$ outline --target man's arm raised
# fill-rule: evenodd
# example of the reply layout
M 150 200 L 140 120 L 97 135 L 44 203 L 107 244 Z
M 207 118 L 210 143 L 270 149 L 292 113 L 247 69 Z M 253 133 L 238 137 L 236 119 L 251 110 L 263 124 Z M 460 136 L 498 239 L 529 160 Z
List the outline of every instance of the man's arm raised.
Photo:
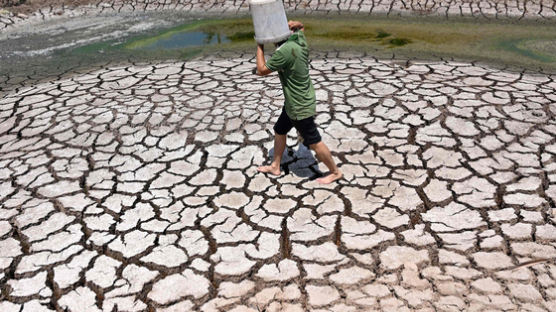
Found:
M 270 74 L 272 71 L 267 68 L 265 64 L 264 49 L 264 45 L 260 44 L 257 45 L 256 60 L 257 66 L 257 70 L 256 74 L 260 76 L 264 76 Z

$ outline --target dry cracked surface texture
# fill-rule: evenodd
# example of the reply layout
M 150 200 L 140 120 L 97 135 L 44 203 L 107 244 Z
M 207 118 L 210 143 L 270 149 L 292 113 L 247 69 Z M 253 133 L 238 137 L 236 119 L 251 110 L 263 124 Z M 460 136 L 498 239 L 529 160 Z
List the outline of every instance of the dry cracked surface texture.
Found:
M 291 133 L 281 176 L 271 177 L 256 172 L 256 166 L 270 160 L 274 124 L 283 101 L 278 76 L 260 77 L 253 76 L 254 58 L 242 56 L 169 63 L 110 66 L 3 94 L 0 105 L 0 311 L 107 311 L 482 311 L 486 310 L 555 311 L 556 303 L 556 76 L 513 73 L 466 63 L 381 61 L 365 55 L 316 55 L 310 66 L 318 101 L 316 119 L 322 135 L 345 174 L 344 180 L 324 186 L 313 180 L 324 169 Z
M 437 1 L 429 0 L 283 0 L 286 10 L 301 13 L 346 14 L 354 13 L 367 14 L 408 15 L 441 16 L 445 17 L 454 16 L 460 16 L 491 19 L 529 19 L 553 21 L 556 19 L 556 1 L 552 0 L 443 0 Z M 0 31 L 10 28 L 26 20 L 35 21 L 55 18 L 61 16 L 75 16 L 105 13 L 159 11 L 168 10 L 194 13 L 225 14 L 246 14 L 248 10 L 248 0 L 218 0 L 214 1 L 202 0 L 83 0 L 71 1 L 58 0 L 51 4 L 39 4 L 35 0 L 30 14 L 17 13 L 17 9 L 10 8 L 15 12 L 0 11 Z

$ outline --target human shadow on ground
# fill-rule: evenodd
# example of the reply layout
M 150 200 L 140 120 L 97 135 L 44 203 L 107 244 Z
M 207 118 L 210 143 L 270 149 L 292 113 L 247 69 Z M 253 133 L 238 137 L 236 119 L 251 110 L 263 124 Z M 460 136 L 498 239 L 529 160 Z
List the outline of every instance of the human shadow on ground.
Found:
M 319 169 L 317 160 L 308 148 L 304 144 L 299 144 L 293 147 L 287 146 L 284 152 L 281 163 L 281 169 L 287 176 L 290 172 L 300 177 L 309 178 L 311 181 L 324 175 Z M 274 153 L 273 147 L 269 152 L 270 159 L 273 159 Z

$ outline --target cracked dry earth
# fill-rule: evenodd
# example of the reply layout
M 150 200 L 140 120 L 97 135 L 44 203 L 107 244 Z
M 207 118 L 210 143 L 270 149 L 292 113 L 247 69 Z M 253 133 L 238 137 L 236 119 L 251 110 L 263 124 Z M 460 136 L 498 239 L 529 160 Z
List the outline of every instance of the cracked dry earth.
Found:
M 182 62 L 108 67 L 14 91 L 0 98 L 0 311 L 24 311 L 394 311 L 556 311 L 556 77 L 515 73 L 467 63 L 382 61 L 363 55 L 314 55 L 311 72 L 318 99 L 318 125 L 346 177 L 341 181 L 324 187 L 313 180 L 324 169 L 291 133 L 283 170 L 287 172 L 276 178 L 257 173 L 256 166 L 270 160 L 273 125 L 283 104 L 278 76 L 254 77 L 252 56 L 218 57 Z
M 476 18 L 495 19 L 530 19 L 548 21 L 554 21 L 556 17 L 556 1 L 552 0 L 442 0 L 438 1 L 430 0 L 284 0 L 285 10 L 300 13 L 348 14 L 352 13 L 369 14 L 439 16 L 447 17 L 463 16 Z M 55 18 L 62 15 L 74 16 L 92 15 L 102 13 L 112 13 L 158 11 L 182 11 L 191 13 L 228 14 L 246 14 L 248 10 L 248 0 L 242 0 L 113 0 L 44 0 L 40 1 L 35 0 L 18 7 L 8 7 L 12 12 L 8 11 L 4 13 L 0 9 L 0 31 L 10 28 L 26 20 L 38 21 Z M 32 13 L 32 15 L 21 14 L 21 11 Z M 86 3 L 90 4 L 78 6 Z

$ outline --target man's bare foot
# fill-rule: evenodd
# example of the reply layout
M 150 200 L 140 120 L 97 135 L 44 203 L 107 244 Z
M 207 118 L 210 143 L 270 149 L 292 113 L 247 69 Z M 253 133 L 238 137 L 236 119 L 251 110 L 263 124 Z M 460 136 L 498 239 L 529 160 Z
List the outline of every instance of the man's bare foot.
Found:
M 324 177 L 316 179 L 318 180 L 316 181 L 322 184 L 328 184 L 341 178 L 342 178 L 343 174 L 338 170 L 337 172 L 331 173 Z
M 269 173 L 276 176 L 280 175 L 281 171 L 280 172 L 280 167 L 275 167 L 271 165 L 267 166 L 261 166 L 257 168 L 258 171 L 264 173 Z

